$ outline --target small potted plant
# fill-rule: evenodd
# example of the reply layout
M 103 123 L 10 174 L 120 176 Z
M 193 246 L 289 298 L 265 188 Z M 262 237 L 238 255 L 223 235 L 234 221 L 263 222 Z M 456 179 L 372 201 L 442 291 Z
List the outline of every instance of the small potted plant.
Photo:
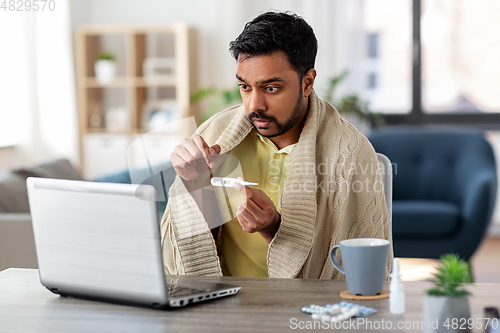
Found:
M 472 283 L 473 279 L 470 267 L 468 263 L 461 259 L 455 254 L 447 254 L 440 257 L 440 264 L 432 280 L 434 287 L 428 290 L 425 296 L 424 301 L 423 312 L 424 332 L 471 332 L 467 322 L 470 317 L 470 311 L 468 297 L 471 294 L 465 288 L 465 284 Z
M 113 54 L 109 52 L 102 52 L 99 56 L 94 65 L 96 80 L 102 84 L 106 84 L 112 82 L 115 77 L 116 69 L 115 58 Z
M 364 101 L 361 97 L 356 94 L 350 94 L 342 96 L 340 99 L 335 98 L 335 93 L 338 86 L 346 77 L 349 71 L 345 70 L 337 76 L 330 78 L 324 99 L 337 108 L 337 109 L 341 115 L 361 132 L 366 135 L 368 135 L 372 128 L 379 130 L 385 127 L 385 122 L 382 114 L 371 111 L 368 106 L 368 102 Z

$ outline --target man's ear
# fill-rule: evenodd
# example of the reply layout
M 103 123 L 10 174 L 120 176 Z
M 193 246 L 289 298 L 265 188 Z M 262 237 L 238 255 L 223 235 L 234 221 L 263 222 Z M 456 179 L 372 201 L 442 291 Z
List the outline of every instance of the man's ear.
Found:
M 308 97 L 312 92 L 314 82 L 317 74 L 315 69 L 311 67 L 304 75 L 302 81 L 302 85 L 304 93 L 304 97 Z

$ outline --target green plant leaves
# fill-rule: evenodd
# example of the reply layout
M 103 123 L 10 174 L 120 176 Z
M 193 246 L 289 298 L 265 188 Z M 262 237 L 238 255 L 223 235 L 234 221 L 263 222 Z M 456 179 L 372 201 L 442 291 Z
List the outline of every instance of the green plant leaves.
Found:
M 106 51 L 102 52 L 101 52 L 98 57 L 99 60 L 108 60 L 112 61 L 115 60 L 115 57 L 113 53 Z
M 207 108 L 202 117 L 202 123 L 218 112 L 223 110 L 231 106 L 239 104 L 242 102 L 239 85 L 237 86 L 231 89 L 219 89 L 211 87 L 199 90 L 192 94 L 190 98 L 190 102 L 195 103 L 207 99 L 208 103 Z
M 473 277 L 471 271 L 470 265 L 459 257 L 458 255 L 449 253 L 440 257 L 440 266 L 438 267 L 433 279 L 434 287 L 426 292 L 430 295 L 454 297 L 463 297 L 470 294 L 465 288 L 464 284 L 471 283 L 473 282 Z
M 369 103 L 363 100 L 356 94 L 345 95 L 338 100 L 334 100 L 334 95 L 338 85 L 348 75 L 348 71 L 344 70 L 338 75 L 330 79 L 328 87 L 325 94 L 325 100 L 336 107 L 340 113 L 355 115 L 359 120 L 368 120 L 374 128 L 379 129 L 385 127 L 385 121 L 382 114 L 371 112 L 368 107 Z

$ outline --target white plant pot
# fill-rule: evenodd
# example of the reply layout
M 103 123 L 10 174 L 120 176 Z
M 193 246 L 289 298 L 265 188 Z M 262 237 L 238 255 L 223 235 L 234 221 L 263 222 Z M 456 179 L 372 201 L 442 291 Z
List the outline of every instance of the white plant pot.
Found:
M 104 84 L 110 83 L 114 80 L 116 71 L 116 65 L 114 61 L 108 60 L 97 60 L 94 65 L 96 79 L 99 83 Z
M 468 320 L 470 317 L 470 311 L 468 297 L 456 297 L 434 296 L 425 294 L 423 309 L 423 333 L 458 332 L 472 332 L 468 327 Z

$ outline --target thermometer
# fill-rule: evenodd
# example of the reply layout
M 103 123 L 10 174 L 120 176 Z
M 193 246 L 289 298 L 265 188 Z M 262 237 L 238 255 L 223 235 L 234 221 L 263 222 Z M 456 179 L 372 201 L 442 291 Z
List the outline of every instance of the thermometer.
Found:
M 242 185 L 258 185 L 258 183 L 249 182 L 241 180 L 234 178 L 214 177 L 212 178 L 211 179 L 211 183 L 213 186 L 224 187 L 233 187 L 234 183 L 238 183 Z

